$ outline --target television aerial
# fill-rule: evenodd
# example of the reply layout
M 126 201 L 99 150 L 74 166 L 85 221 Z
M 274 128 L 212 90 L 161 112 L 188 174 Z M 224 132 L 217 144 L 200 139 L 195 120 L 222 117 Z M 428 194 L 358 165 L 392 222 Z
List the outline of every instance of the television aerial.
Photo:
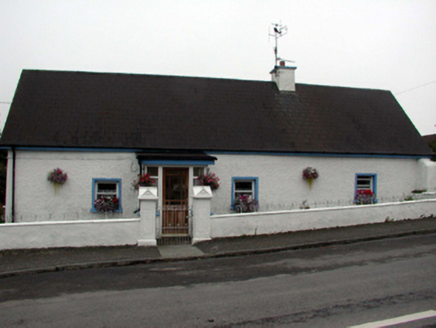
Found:
M 272 32 L 270 28 L 270 31 L 269 36 L 274 37 L 275 41 L 274 53 L 275 55 L 275 66 L 277 66 L 279 62 L 279 61 L 290 62 L 295 62 L 293 61 L 278 57 L 278 39 L 282 37 L 287 34 L 288 30 L 287 26 L 281 24 L 273 23 L 272 26 Z

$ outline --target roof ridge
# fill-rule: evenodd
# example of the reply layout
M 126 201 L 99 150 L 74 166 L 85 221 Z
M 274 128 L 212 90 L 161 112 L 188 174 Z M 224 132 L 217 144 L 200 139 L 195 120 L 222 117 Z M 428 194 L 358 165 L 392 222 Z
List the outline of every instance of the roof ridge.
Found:
M 117 72 L 109 72 L 87 71 L 65 70 L 59 70 L 37 69 L 23 69 L 23 72 L 35 72 L 61 74 L 69 73 L 93 75 L 103 75 L 126 76 L 150 77 L 165 78 L 177 78 L 196 79 L 217 80 L 230 81 L 253 82 L 270 83 L 273 81 L 265 80 L 261 80 L 247 79 L 237 78 L 215 77 L 196 76 L 180 75 L 153 74 L 145 73 L 139 73 Z
M 348 89 L 355 90 L 361 90 L 380 91 L 388 92 L 392 93 L 392 91 L 387 89 L 372 88 L 366 87 L 356 87 L 350 86 L 330 85 L 315 84 L 307 83 L 296 83 L 296 86 L 311 86 L 315 87 L 332 88 Z
M 63 74 L 68 73 L 92 75 L 106 75 L 121 76 L 144 77 L 167 78 L 197 79 L 207 80 L 211 80 L 218 81 L 216 80 L 227 81 L 253 82 L 256 83 L 276 83 L 270 80 L 263 80 L 245 79 L 237 78 L 215 77 L 198 76 L 178 75 L 155 74 L 143 73 L 113 72 L 84 71 L 70 70 L 61 70 L 39 69 L 23 69 L 23 72 L 39 72 L 44 73 Z M 321 88 L 336 88 L 358 90 L 371 90 L 391 92 L 390 90 L 384 89 L 373 88 L 363 87 L 343 86 L 337 85 L 328 85 L 308 83 L 296 83 L 296 86 L 323 87 Z

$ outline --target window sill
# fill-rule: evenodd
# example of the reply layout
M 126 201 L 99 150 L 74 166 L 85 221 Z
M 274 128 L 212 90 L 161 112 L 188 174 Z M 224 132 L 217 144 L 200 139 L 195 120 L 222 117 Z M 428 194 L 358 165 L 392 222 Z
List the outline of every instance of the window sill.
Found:
M 90 211 L 91 213 L 95 213 L 104 214 L 104 212 L 99 212 L 95 209 L 93 207 Z M 112 212 L 107 212 L 110 213 L 123 213 L 122 208 L 117 210 L 116 210 Z
M 354 201 L 353 203 L 356 205 L 366 205 L 377 204 L 378 202 L 378 200 L 375 200 L 370 203 L 360 203 L 355 200 Z

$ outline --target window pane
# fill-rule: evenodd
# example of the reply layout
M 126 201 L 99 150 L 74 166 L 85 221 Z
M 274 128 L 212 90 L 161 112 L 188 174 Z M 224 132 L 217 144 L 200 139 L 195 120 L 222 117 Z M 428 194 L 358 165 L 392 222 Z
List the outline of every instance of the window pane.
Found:
M 371 189 L 372 183 L 372 177 L 360 176 L 358 176 L 357 179 L 357 188 L 358 190 L 365 189 Z
M 157 178 L 158 174 L 158 167 L 147 167 L 147 173 L 151 175 L 149 176 L 156 176 Z
M 248 181 L 236 181 L 235 184 L 235 191 L 252 191 L 252 182 Z
M 99 182 L 97 185 L 97 189 L 98 193 L 116 193 L 117 187 L 116 188 L 116 183 L 105 183 Z
M 204 174 L 204 168 L 202 167 L 194 167 L 194 169 L 193 173 L 194 177 L 196 177 L 200 176 Z
M 166 185 L 165 186 L 165 198 L 167 201 L 176 200 L 183 201 L 187 199 L 188 190 L 188 186 L 186 182 L 185 177 L 173 176 L 167 176 L 165 180 Z

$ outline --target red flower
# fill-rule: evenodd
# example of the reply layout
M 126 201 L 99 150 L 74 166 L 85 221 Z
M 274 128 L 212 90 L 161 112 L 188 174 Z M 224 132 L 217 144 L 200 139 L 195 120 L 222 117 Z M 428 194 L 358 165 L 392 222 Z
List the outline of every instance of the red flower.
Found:
M 138 174 L 138 180 L 134 180 L 133 183 L 133 187 L 134 185 L 135 189 L 139 189 L 140 186 L 152 186 L 155 182 L 155 181 L 151 179 L 150 174 L 146 173 L 147 174 L 141 174 L 143 175 Z

